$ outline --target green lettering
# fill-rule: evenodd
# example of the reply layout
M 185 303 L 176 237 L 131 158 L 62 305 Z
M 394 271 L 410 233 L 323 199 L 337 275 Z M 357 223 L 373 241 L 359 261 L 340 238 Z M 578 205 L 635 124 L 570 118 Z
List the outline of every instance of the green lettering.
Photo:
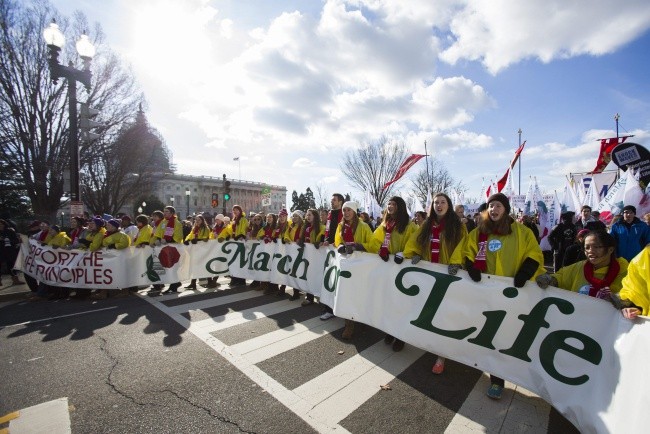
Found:
M 290 276 L 301 279 L 302 280 L 306 280 L 306 276 L 308 271 L 309 261 L 303 258 L 304 247 L 299 247 L 298 250 L 298 254 L 294 262 L 291 272 Z M 303 273 L 299 278 L 297 275 L 298 271 L 302 264 L 303 266 Z
M 579 332 L 568 330 L 558 330 L 547 335 L 540 345 L 540 361 L 544 369 L 552 378 L 569 385 L 580 385 L 585 383 L 589 380 L 589 376 L 585 374 L 577 377 L 568 377 L 559 373 L 555 367 L 554 362 L 555 355 L 559 350 L 563 350 L 595 365 L 598 365 L 602 359 L 602 349 L 598 343 L 593 339 Z M 584 345 L 582 349 L 574 347 L 565 341 L 570 338 L 577 339 Z
M 506 311 L 490 311 L 481 313 L 487 318 L 485 324 L 478 335 L 474 338 L 468 339 L 468 342 L 490 349 L 495 349 L 492 343 L 492 341 L 499 329 L 507 313 Z M 513 287 L 508 287 L 503 290 L 504 297 L 510 298 L 515 298 L 518 294 L 518 290 Z
M 399 272 L 395 280 L 395 284 L 399 291 L 410 296 L 414 296 L 418 294 L 420 289 L 417 285 L 413 285 L 408 288 L 404 286 L 403 281 L 404 276 L 410 272 L 415 272 L 427 274 L 435 278 L 434 284 L 419 316 L 416 320 L 411 321 L 412 324 L 419 328 L 433 332 L 440 335 L 459 340 L 463 339 L 478 329 L 476 327 L 472 327 L 462 330 L 449 331 L 433 326 L 433 320 L 442 302 L 451 283 L 460 280 L 462 278 L 442 273 L 427 270 L 417 267 L 406 267 Z
M 545 316 L 550 306 L 556 305 L 559 311 L 566 315 L 573 313 L 575 309 L 571 303 L 563 299 L 552 297 L 548 297 L 541 300 L 533 307 L 528 315 L 519 315 L 518 319 L 522 320 L 524 324 L 511 348 L 503 350 L 499 350 L 500 352 L 527 362 L 531 361 L 528 352 L 541 328 L 549 328 L 550 324 L 545 320 Z

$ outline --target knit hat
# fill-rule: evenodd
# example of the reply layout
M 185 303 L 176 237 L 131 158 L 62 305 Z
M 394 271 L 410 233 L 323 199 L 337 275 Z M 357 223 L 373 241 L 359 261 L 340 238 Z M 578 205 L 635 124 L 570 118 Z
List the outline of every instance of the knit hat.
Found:
M 215 216 L 215 220 L 225 221 L 224 220 L 224 215 L 220 213 Z
M 624 207 L 622 211 L 632 211 L 635 215 L 636 213 L 636 209 L 635 207 L 631 205 L 628 205 Z
M 300 210 L 295 210 L 292 214 L 292 216 L 298 215 L 301 219 L 304 219 L 304 212 Z
M 504 207 L 506 210 L 506 214 L 510 214 L 511 208 L 508 198 L 504 194 L 500 193 L 495 193 L 488 198 L 487 202 L 488 206 L 491 202 L 496 201 L 500 202 Z
M 357 203 L 353 201 L 348 201 L 343 204 L 342 209 L 346 208 L 350 208 L 351 209 L 356 213 L 359 207 L 358 203 Z
M 280 216 L 284 216 L 282 215 L 288 216 L 288 211 L 284 208 L 280 210 L 279 215 Z
M 578 238 L 583 237 L 590 232 L 588 229 L 582 229 L 577 233 L 576 238 Z
M 105 225 L 105 220 L 100 217 L 94 217 L 92 220 L 98 228 L 106 226 Z
M 121 218 L 121 220 L 126 220 L 131 221 L 131 217 L 127 215 L 123 215 Z
M 224 224 L 229 224 L 231 220 L 230 217 L 226 216 L 223 217 Z
M 120 228 L 121 224 L 121 223 L 119 220 L 115 219 L 111 219 L 106 223 L 113 226 L 118 229 Z
M 41 223 L 41 222 L 37 220 L 33 220 L 28 227 L 28 229 L 39 228 Z

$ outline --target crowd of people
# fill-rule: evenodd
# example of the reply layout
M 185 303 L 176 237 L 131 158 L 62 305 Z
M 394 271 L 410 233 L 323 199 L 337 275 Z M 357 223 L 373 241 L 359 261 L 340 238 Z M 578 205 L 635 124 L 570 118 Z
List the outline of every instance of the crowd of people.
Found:
M 397 195 L 389 199 L 382 216 L 375 219 L 360 210 L 356 201 L 346 201 L 341 194 L 332 194 L 330 210 L 294 210 L 290 215 L 286 208 L 277 213 L 247 215 L 240 205 L 233 205 L 232 216 L 203 214 L 181 221 L 172 205 L 150 215 L 138 215 L 133 222 L 129 216 L 99 216 L 73 217 L 69 233 L 46 221 L 34 222 L 29 226 L 29 236 L 41 244 L 55 248 L 88 250 L 137 248 L 172 243 L 195 243 L 213 240 L 257 240 L 264 243 L 295 243 L 300 247 L 310 243 L 314 248 L 332 246 L 345 256 L 360 251 L 378 255 L 381 260 L 399 263 L 409 259 L 412 264 L 424 261 L 446 265 L 449 274 L 456 275 L 463 268 L 474 282 L 481 282 L 483 273 L 512 278 L 514 287 L 521 288 L 529 281 L 535 281 L 540 288 L 551 286 L 610 301 L 630 320 L 650 312 L 649 272 L 650 262 L 650 226 L 636 217 L 636 208 L 625 205 L 621 216 L 609 229 L 587 205 L 583 207 L 577 220 L 572 212 L 562 213 L 561 222 L 550 232 L 549 239 L 553 249 L 553 264 L 546 270 L 538 232 L 533 218 L 528 216 L 517 219 L 513 216 L 509 199 L 501 193 L 491 195 L 474 216 L 467 216 L 462 205 L 454 206 L 449 196 L 440 192 L 434 195 L 430 210 L 409 215 L 405 201 Z M 25 274 L 25 280 L 33 291 L 32 300 L 72 297 L 102 299 L 109 296 L 109 290 L 99 290 L 92 294 L 88 289 L 52 287 Z M 10 272 L 14 283 L 21 283 L 13 267 L 21 240 L 6 220 L 0 220 L 2 262 Z M 253 281 L 250 286 L 267 294 L 285 295 L 286 287 L 269 282 Z M 146 294 L 152 296 L 180 291 L 181 283 L 176 281 L 164 289 L 164 285 L 154 284 Z M 500 399 L 504 386 L 504 379 L 493 376 L 487 394 L 490 398 Z M 395 351 L 403 350 L 404 342 L 386 333 L 385 341 Z M 353 339 L 355 322 L 347 319 L 342 335 L 344 339 Z M 438 375 L 444 372 L 445 358 L 438 356 L 431 371 Z M 331 307 L 321 303 L 323 310 L 320 318 L 325 321 L 335 317 Z M 245 279 L 230 277 L 230 287 L 246 285 Z M 301 306 L 315 304 L 314 295 L 307 292 Z M 122 288 L 112 296 L 125 296 L 139 288 Z M 216 277 L 207 279 L 205 288 L 215 288 L 220 285 Z M 300 290 L 293 289 L 290 300 L 301 299 Z M 186 289 L 197 290 L 197 279 L 193 278 Z

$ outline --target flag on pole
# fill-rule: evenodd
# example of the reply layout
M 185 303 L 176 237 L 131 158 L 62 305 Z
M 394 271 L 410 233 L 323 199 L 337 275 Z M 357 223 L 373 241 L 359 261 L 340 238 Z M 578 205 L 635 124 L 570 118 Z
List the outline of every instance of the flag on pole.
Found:
M 502 178 L 497 181 L 498 192 L 502 192 L 503 188 L 506 186 L 507 180 L 510 175 L 510 172 L 516 163 L 519 158 L 521 153 L 525 147 L 526 141 L 524 141 L 517 149 L 513 158 L 508 168 Z
M 583 207 L 585 205 L 589 206 L 592 210 L 597 209 L 600 201 L 596 183 L 592 181 L 590 184 L 586 194 L 582 202 Z
M 631 136 L 625 136 L 621 137 L 600 139 L 601 145 L 599 155 L 597 161 L 596 166 L 591 173 L 600 173 L 604 170 L 607 165 L 611 160 L 611 155 L 614 148 L 618 145 L 622 143 Z
M 397 181 L 417 162 L 422 158 L 426 156 L 422 154 L 413 154 L 406 159 L 398 169 L 393 178 L 384 185 L 382 189 L 384 190 L 392 184 Z
M 234 156 L 233 161 L 239 161 L 240 157 L 235 157 Z

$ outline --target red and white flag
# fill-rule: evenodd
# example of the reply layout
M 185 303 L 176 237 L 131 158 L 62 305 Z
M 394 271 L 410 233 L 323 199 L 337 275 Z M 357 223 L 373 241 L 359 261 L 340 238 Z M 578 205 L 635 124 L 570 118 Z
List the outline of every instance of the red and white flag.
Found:
M 509 172 L 512 170 L 525 146 L 526 142 L 525 140 L 517 149 L 513 158 L 508 168 L 502 178 L 497 181 L 497 186 L 498 192 L 502 192 L 503 189 L 506 185 L 508 178 Z
M 392 179 L 385 184 L 382 189 L 383 191 L 387 188 L 392 184 L 397 181 L 416 163 L 422 158 L 426 156 L 422 154 L 413 154 L 407 158 L 398 169 Z
M 625 136 L 621 137 L 615 138 L 610 138 L 600 139 L 601 145 L 600 152 L 597 161 L 596 166 L 591 173 L 601 173 L 605 168 L 611 160 L 611 155 L 614 148 L 618 145 L 623 143 L 627 138 L 632 136 Z

